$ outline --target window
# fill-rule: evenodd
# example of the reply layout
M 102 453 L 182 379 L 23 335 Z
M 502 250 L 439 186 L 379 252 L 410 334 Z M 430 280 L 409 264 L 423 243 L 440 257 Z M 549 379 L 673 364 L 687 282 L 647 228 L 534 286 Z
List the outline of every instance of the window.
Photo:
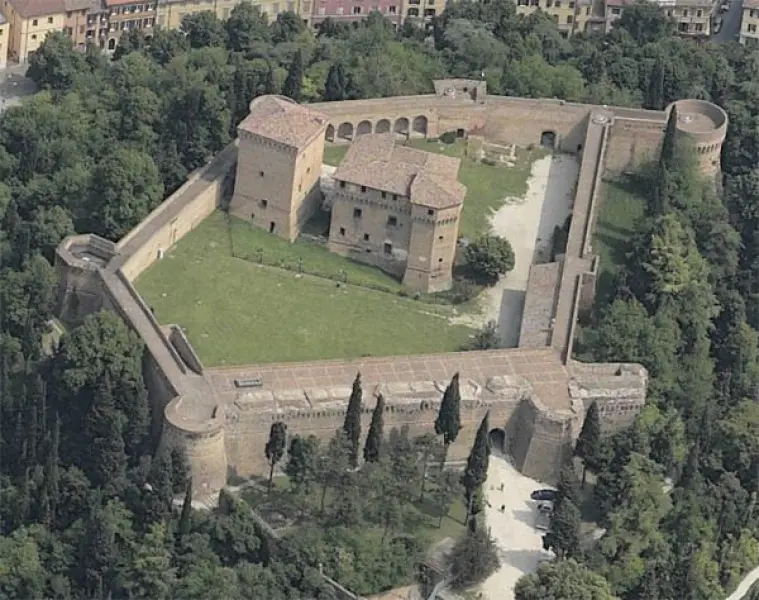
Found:
M 361 192 L 364 193 L 365 193 L 367 189 L 366 186 L 361 186 Z
M 260 177 L 264 177 L 265 174 L 264 171 L 259 171 L 259 175 Z
M 385 199 L 387 195 L 386 192 L 382 191 L 381 193 L 381 197 L 384 199 Z
M 345 188 L 345 181 L 340 181 L 340 186 L 341 188 Z
M 702 12 L 703 12 L 700 8 L 698 11 L 697 9 L 697 13 L 696 16 L 698 17 L 702 17 Z
M 685 9 L 683 11 L 683 17 L 688 17 L 688 11 L 689 10 Z
M 47 20 L 48 24 L 52 24 L 53 22 L 53 17 L 48 17 Z
M 561 6 L 561 1 L 559 0 L 555 0 L 554 5 L 555 8 L 560 8 Z
M 407 12 L 408 17 L 418 17 L 419 15 L 419 9 L 417 8 L 409 8 Z
M 442 263 L 443 262 L 443 258 L 439 258 L 438 261 L 438 263 Z
M 574 1 L 570 1 L 568 4 L 568 8 L 573 9 L 575 7 L 575 3 Z
M 388 255 L 392 254 L 392 244 L 388 243 L 384 243 L 383 248 L 383 250 L 384 254 Z
M 370 240 L 370 235 L 368 233 L 364 233 L 363 236 L 363 240 L 367 242 Z
M 396 9 L 398 8 L 394 5 L 388 7 L 388 12 L 391 14 L 396 14 Z
M 37 39 L 37 35 L 36 34 L 32 34 L 31 37 L 32 40 L 36 40 Z
M 71 11 L 67 11 L 66 14 L 66 18 L 68 19 L 72 18 L 72 13 Z
M 699 23 L 695 24 L 695 30 L 698 32 L 702 32 L 703 30 L 703 25 L 702 23 Z
M 396 227 L 397 225 L 397 217 L 393 216 L 389 216 L 387 220 L 387 226 L 390 227 Z
M 32 26 L 36 26 L 38 25 L 38 21 L 37 19 L 33 19 L 32 22 Z
M 429 216 L 433 216 L 434 214 L 434 210 L 432 209 L 428 209 L 427 213 Z
M 679 23 L 678 26 L 678 31 L 683 32 L 687 32 L 688 30 L 688 23 Z
M 438 240 L 442 241 L 444 238 L 444 236 L 443 235 L 439 235 Z
M 573 16 L 570 15 L 566 17 L 566 22 L 567 24 L 571 24 L 573 21 Z
M 264 199 L 261 199 L 260 202 L 260 204 L 262 208 L 266 208 L 268 205 L 268 200 Z
M 611 13 L 614 15 L 620 15 L 621 9 L 617 7 L 611 9 Z
M 397 200 L 397 195 L 395 194 L 393 194 L 392 198 L 394 201 Z
M 424 15 L 427 16 L 435 16 L 436 10 L 434 9 L 425 9 L 424 11 Z
M 751 33 L 756 33 L 757 29 L 757 25 L 755 24 L 749 24 L 748 27 L 748 32 Z
M 673 15 L 673 11 L 672 9 L 668 9 L 667 12 L 667 16 L 672 17 Z
M 362 209 L 358 208 L 354 208 L 353 213 L 353 217 L 354 219 L 358 219 L 362 217 Z
M 359 6 L 353 6 L 352 11 L 353 14 L 356 15 L 361 14 L 361 7 Z
M 341 236 L 345 236 L 345 233 L 346 231 L 344 227 L 341 227 L 339 230 L 339 232 Z

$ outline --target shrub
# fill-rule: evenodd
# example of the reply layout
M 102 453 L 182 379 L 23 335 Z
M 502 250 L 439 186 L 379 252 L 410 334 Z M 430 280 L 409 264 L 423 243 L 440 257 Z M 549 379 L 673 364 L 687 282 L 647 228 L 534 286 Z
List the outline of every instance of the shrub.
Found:
M 439 136 L 439 141 L 445 144 L 452 144 L 456 142 L 457 136 L 456 132 L 452 131 L 448 131 Z
M 464 249 L 464 257 L 475 280 L 486 285 L 494 285 L 500 276 L 512 270 L 515 263 L 514 253 L 508 240 L 494 235 L 483 235 L 472 242 Z

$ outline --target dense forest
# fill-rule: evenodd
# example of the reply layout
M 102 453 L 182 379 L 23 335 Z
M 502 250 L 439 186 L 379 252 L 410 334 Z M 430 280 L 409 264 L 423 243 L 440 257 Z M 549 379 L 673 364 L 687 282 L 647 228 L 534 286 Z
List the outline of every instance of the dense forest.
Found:
M 723 153 L 723 180 L 717 188 L 698 179 L 689 151 L 671 143 L 659 161 L 631 182 L 647 202 L 646 216 L 608 297 L 601 298 L 580 339 L 582 355 L 598 360 L 640 361 L 650 370 L 650 403 L 633 428 L 606 439 L 584 459 L 595 475 L 599 521 L 608 531 L 596 548 L 579 550 L 544 577 L 589 581 L 625 600 L 720 598 L 746 570 L 759 564 L 759 515 L 755 509 L 759 487 L 759 407 L 757 400 L 759 302 L 759 52 L 736 45 L 698 44 L 675 37 L 673 24 L 652 4 L 629 6 L 613 33 L 562 38 L 547 15 L 517 16 L 510 1 L 452 4 L 426 32 L 409 25 L 397 32 L 376 13 L 357 26 L 326 22 L 315 35 L 296 16 L 285 12 L 271 23 L 248 3 L 236 7 L 226 23 L 205 12 L 186 17 L 181 31 L 156 30 L 149 41 L 136 29 L 125 35 L 112 61 L 94 50 L 77 54 L 67 37 L 53 33 L 30 62 L 29 73 L 43 91 L 0 117 L 0 598 L 329 598 L 329 592 L 300 552 L 274 557 L 245 507 L 226 495 L 220 511 L 206 514 L 171 502 L 190 489 L 183 455 L 158 451 L 142 379 L 142 344 L 114 315 L 96 315 L 64 337 L 57 348 L 48 338 L 57 282 L 50 261 L 57 241 L 73 232 L 94 232 L 115 240 L 132 227 L 195 168 L 229 142 L 252 97 L 279 92 L 304 102 L 428 92 L 434 77 L 486 77 L 489 92 L 657 108 L 684 97 L 706 98 L 726 108 L 731 122 Z M 666 476 L 675 486 L 668 494 L 662 487 Z

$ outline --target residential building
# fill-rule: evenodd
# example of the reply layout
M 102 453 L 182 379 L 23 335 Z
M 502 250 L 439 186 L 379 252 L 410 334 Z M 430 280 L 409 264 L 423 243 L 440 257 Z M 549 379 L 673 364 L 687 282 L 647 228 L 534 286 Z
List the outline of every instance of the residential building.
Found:
M 8 52 L 9 30 L 9 24 L 6 18 L 0 13 L 0 70 L 6 67 Z
M 58 31 L 63 31 L 66 26 L 66 6 L 64 0 L 2 0 L 2 13 L 8 23 L 8 57 L 19 62 L 26 62 L 30 54 L 37 50 L 43 42 L 49 32 Z
M 539 9 L 553 18 L 559 30 L 563 35 L 568 36 L 575 33 L 596 30 L 603 30 L 603 10 L 600 0 L 552 0 L 516 0 L 518 14 L 528 15 Z
M 742 18 L 739 38 L 740 44 L 750 44 L 754 45 L 758 43 L 759 39 L 759 0 L 744 0 L 742 8 Z
M 155 24 L 157 8 L 156 0 L 104 0 L 108 21 L 108 30 L 105 36 L 105 50 L 114 51 L 123 32 L 135 29 L 143 29 L 149 32 Z
M 307 14 L 307 8 L 313 7 L 311 18 L 311 24 L 317 26 L 328 18 L 335 21 L 354 22 L 364 18 L 373 11 L 378 11 L 397 27 L 401 24 L 404 18 L 404 7 L 406 7 L 408 16 L 412 18 L 421 17 L 425 15 L 434 16 L 436 12 L 441 12 L 444 5 L 444 0 L 372 0 L 371 4 L 349 0 L 313 0 L 313 6 L 310 0 L 303 0 L 303 15 Z
M 158 0 L 156 24 L 167 29 L 178 29 L 181 25 L 181 21 L 185 16 L 205 11 L 211 11 L 220 19 L 227 19 L 231 11 L 242 0 Z M 300 15 L 308 22 L 312 9 L 312 0 L 258 0 L 251 3 L 268 16 L 272 22 L 280 12 L 290 11 Z
M 85 50 L 88 42 L 86 36 L 87 28 L 88 13 L 92 5 L 92 0 L 64 0 L 64 5 L 66 10 L 64 32 L 71 37 L 74 47 L 80 50 Z
M 666 14 L 674 19 L 676 23 L 677 32 L 681 35 L 689 37 L 709 37 L 712 33 L 712 20 L 719 4 L 708 0 L 655 0 L 656 4 L 662 7 Z M 605 28 L 607 32 L 611 30 L 615 21 L 620 18 L 625 6 L 632 4 L 636 0 L 606 0 Z
M 404 285 L 413 290 L 429 293 L 450 289 L 457 244 L 460 215 L 467 189 L 457 179 L 460 163 L 459 159 L 398 145 L 392 133 L 361 135 L 355 139 L 333 176 L 335 184 L 327 194 L 326 203 L 331 206 L 330 229 L 328 247 L 331 251 L 380 268 L 403 279 Z

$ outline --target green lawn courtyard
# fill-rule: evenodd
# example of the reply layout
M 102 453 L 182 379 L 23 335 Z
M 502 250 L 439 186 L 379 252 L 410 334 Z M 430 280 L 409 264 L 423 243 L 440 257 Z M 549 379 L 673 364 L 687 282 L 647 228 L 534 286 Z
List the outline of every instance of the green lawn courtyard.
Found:
M 412 139 L 406 144 L 415 148 L 461 158 L 461 166 L 459 172 L 459 181 L 467 187 L 467 193 L 464 204 L 459 231 L 459 236 L 472 238 L 487 232 L 489 215 L 500 208 L 509 197 L 522 197 L 527 191 L 527 183 L 533 161 L 547 154 L 545 149 L 527 150 L 517 148 L 515 165 L 511 166 L 501 165 L 496 166 L 474 161 L 464 157 L 465 146 L 463 140 L 452 144 L 445 144 L 436 140 Z M 324 163 L 337 166 L 349 148 L 349 144 L 332 144 L 326 143 L 324 154 Z
M 458 350 L 468 342 L 473 331 L 467 327 L 448 324 L 453 307 L 429 304 L 397 295 L 258 264 L 232 256 L 224 213 L 214 213 L 136 280 L 136 287 L 153 309 L 160 323 L 182 325 L 204 364 L 210 366 L 439 352 Z M 347 272 L 349 281 L 399 288 L 398 282 L 385 274 L 304 243 L 289 244 L 275 237 L 250 229 L 251 241 L 245 243 L 252 249 L 263 239 L 266 253 L 298 260 L 321 269 Z
M 626 256 L 630 249 L 631 238 L 637 230 L 645 212 L 645 199 L 637 194 L 631 181 L 622 180 L 618 181 L 604 181 L 602 189 L 600 211 L 598 216 L 594 238 L 594 250 L 598 253 L 600 262 L 597 295 L 603 297 L 608 294 L 618 270 L 626 261 Z

